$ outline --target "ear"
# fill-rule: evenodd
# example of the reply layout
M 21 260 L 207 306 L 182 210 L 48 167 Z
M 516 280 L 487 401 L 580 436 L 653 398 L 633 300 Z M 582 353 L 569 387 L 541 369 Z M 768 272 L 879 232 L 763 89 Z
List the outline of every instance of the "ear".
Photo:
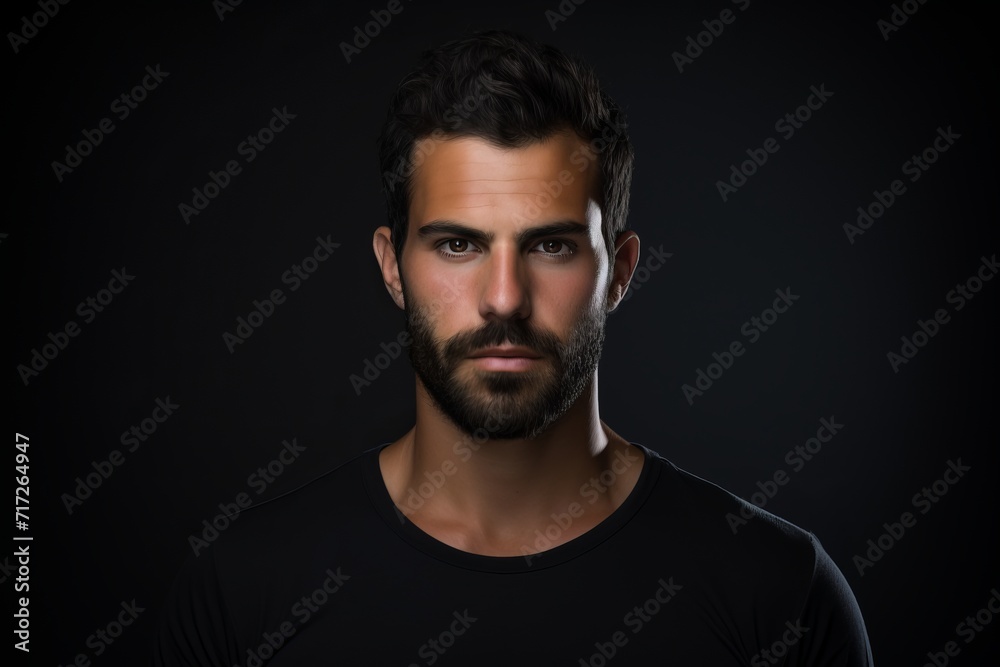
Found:
M 632 231 L 625 231 L 615 239 L 615 252 L 612 279 L 608 294 L 608 312 L 614 312 L 624 297 L 639 259 L 640 243 L 638 235 Z
M 392 242 L 390 228 L 386 226 L 381 226 L 375 232 L 373 239 L 373 247 L 383 278 L 386 288 L 393 300 L 399 308 L 404 309 L 404 298 L 398 263 L 394 246 Z

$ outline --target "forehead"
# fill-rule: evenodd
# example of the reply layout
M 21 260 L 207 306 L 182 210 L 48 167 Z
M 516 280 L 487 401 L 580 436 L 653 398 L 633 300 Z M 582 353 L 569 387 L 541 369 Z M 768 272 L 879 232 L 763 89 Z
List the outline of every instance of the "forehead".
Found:
M 442 217 L 489 223 L 520 219 L 531 222 L 566 218 L 587 222 L 589 210 L 594 203 L 599 165 L 584 141 L 574 134 L 557 133 L 543 140 L 518 148 L 499 147 L 479 137 L 424 138 L 414 145 L 414 164 L 418 165 L 411 179 L 410 227 Z

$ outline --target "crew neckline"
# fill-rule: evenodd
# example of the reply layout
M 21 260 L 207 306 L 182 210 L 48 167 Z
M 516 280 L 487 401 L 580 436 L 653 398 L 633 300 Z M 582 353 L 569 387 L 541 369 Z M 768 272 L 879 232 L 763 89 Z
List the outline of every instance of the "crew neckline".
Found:
M 363 478 L 367 494 L 375 509 L 389 528 L 409 545 L 438 560 L 457 567 L 478 571 L 500 573 L 523 573 L 536 571 L 562 564 L 583 554 L 605 542 L 628 523 L 649 496 L 659 476 L 661 457 L 655 452 L 638 443 L 629 442 L 643 454 L 643 465 L 638 479 L 625 500 L 608 517 L 586 532 L 569 541 L 545 551 L 523 556 L 491 556 L 467 552 L 447 544 L 425 532 L 405 516 L 394 503 L 384 482 L 379 463 L 379 454 L 389 443 L 384 443 L 363 453 Z

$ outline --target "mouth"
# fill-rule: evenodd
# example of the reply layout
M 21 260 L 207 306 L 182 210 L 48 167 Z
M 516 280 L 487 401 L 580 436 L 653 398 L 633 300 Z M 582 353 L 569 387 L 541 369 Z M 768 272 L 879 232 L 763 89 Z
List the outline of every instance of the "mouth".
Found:
M 542 356 L 529 348 L 517 346 L 500 346 L 487 348 L 478 351 L 471 355 L 470 358 L 517 358 L 538 359 Z
M 477 366 L 489 370 L 514 371 L 527 370 L 543 359 L 540 355 L 528 348 L 513 346 L 504 346 L 488 348 L 478 351 L 469 357 Z

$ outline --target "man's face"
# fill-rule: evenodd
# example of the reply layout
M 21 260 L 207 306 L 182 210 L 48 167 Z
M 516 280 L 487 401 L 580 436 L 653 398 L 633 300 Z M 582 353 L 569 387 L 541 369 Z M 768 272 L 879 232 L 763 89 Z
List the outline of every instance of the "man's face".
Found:
M 575 136 L 557 134 L 542 142 L 518 149 L 501 149 L 479 138 L 425 139 L 417 148 L 426 157 L 414 175 L 408 231 L 401 266 L 407 325 L 413 341 L 409 352 L 416 374 L 442 412 L 467 434 L 486 427 L 491 438 L 531 438 L 541 433 L 576 401 L 592 380 L 601 354 L 607 310 L 608 255 L 601 229 L 601 212 L 593 197 L 598 163 L 584 159 L 583 142 Z

